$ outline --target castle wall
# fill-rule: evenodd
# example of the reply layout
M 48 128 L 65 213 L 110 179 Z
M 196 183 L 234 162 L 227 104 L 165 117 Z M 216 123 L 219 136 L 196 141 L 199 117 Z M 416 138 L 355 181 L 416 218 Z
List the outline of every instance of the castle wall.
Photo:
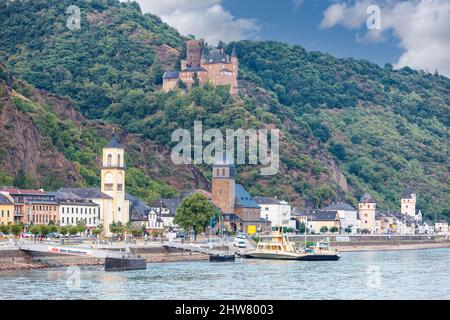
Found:
M 176 79 L 164 79 L 163 82 L 163 91 L 166 92 L 167 92 L 176 88 L 178 83 L 179 78 L 174 78 Z
M 190 40 L 186 42 L 186 63 L 187 67 L 196 68 L 194 67 L 199 67 L 201 63 L 201 58 L 204 48 L 204 43 L 203 39 L 199 40 Z

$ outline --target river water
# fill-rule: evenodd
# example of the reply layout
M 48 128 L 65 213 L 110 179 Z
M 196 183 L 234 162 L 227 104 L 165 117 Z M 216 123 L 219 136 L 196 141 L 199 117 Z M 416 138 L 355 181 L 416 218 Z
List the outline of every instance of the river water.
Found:
M 7 299 L 246 299 L 435 299 L 450 299 L 450 249 L 431 249 L 425 250 L 341 253 L 341 260 L 332 262 L 314 262 L 247 260 L 238 259 L 235 263 L 186 262 L 149 264 L 146 271 L 106 272 L 99 267 L 51 269 L 26 271 L 0 271 L 0 300 Z

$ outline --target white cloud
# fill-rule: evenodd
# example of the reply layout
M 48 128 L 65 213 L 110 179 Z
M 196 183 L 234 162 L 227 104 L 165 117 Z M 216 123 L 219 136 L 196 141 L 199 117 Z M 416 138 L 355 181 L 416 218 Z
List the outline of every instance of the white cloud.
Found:
M 294 7 L 294 11 L 298 11 L 301 6 L 303 5 L 304 1 L 305 0 L 292 0 L 293 2 Z
M 395 65 L 397 68 L 408 66 L 418 69 L 428 70 L 432 72 L 437 69 L 443 75 L 450 76 L 450 0 L 413 0 L 409 1 L 393 0 L 379 0 L 378 3 L 381 9 L 382 30 L 366 30 L 363 35 L 357 34 L 356 41 L 372 42 L 385 40 L 391 34 L 399 40 L 399 46 L 405 50 Z M 361 0 L 354 0 L 350 2 L 341 1 L 330 6 L 325 11 L 320 26 L 322 28 L 329 28 L 340 25 L 350 29 L 357 29 L 366 28 L 366 21 L 368 17 L 365 9 L 375 1 Z
M 227 42 L 251 38 L 261 29 L 256 19 L 237 19 L 221 5 L 222 0 L 137 0 L 141 7 L 143 12 L 149 12 L 157 15 L 161 17 L 163 21 L 174 27 L 181 33 L 185 35 L 192 34 L 199 38 L 204 38 L 209 44 L 217 44 L 220 40 Z

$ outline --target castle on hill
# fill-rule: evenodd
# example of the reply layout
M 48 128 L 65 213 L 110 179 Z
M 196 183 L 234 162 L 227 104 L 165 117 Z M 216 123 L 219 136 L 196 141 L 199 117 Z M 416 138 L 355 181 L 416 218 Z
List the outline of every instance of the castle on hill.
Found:
M 217 49 L 210 51 L 208 54 L 205 52 L 204 39 L 198 40 L 190 40 L 186 42 L 186 60 L 181 60 L 181 71 L 166 71 L 163 77 L 163 90 L 167 92 L 179 86 L 180 81 L 184 83 L 187 87 L 191 87 L 197 79 L 200 84 L 210 83 L 215 86 L 220 85 L 230 85 L 230 94 L 237 94 L 238 90 L 238 83 L 237 78 L 239 66 L 235 48 L 230 56 L 225 54 L 223 49 Z

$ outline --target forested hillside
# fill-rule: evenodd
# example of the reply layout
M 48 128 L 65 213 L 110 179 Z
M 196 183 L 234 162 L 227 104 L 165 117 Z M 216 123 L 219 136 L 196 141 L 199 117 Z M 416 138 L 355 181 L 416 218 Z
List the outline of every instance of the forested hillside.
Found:
M 225 88 L 195 88 L 187 92 L 178 91 L 165 94 L 159 91 L 163 71 L 177 66 L 182 55 L 184 38 L 154 15 L 142 15 L 137 4 L 126 4 L 113 0 L 40 0 L 11 2 L 0 0 L 0 61 L 6 63 L 14 75 L 36 87 L 67 98 L 81 114 L 91 120 L 81 121 L 86 131 L 100 124 L 104 129 L 90 134 L 106 136 L 107 123 L 123 128 L 123 133 L 128 150 L 141 149 L 143 145 L 158 145 L 153 149 L 148 147 L 146 155 L 155 159 L 152 164 L 144 163 L 143 152 L 138 158 L 130 157 L 129 172 L 140 171 L 130 181 L 135 194 L 151 199 L 158 195 L 195 187 L 208 187 L 194 167 L 183 184 L 166 163 L 171 131 L 177 128 L 192 129 L 194 120 L 202 120 L 205 128 L 258 128 L 275 126 L 282 130 L 281 173 L 274 177 L 260 177 L 257 167 L 238 167 L 240 180 L 256 195 L 280 196 L 301 206 L 317 207 L 335 200 L 345 200 L 354 204 L 357 196 L 366 191 L 371 192 L 383 208 L 399 210 L 399 196 L 406 187 L 414 188 L 419 195 L 419 208 L 435 217 L 442 214 L 450 217 L 449 165 L 450 79 L 411 69 L 393 70 L 389 64 L 383 68 L 369 62 L 351 59 L 337 59 L 319 52 L 308 52 L 299 46 L 289 46 L 281 43 L 244 41 L 229 44 L 227 51 L 236 45 L 241 67 L 239 97 L 231 97 Z M 96 185 L 95 158 L 98 154 L 100 141 L 96 141 L 94 146 L 83 145 L 85 160 L 79 159 L 79 150 L 64 141 L 54 145 L 74 167 L 74 179 L 62 182 Z M 69 30 L 66 26 L 68 5 L 79 5 L 82 16 L 81 30 Z M 10 167 L 2 157 L 2 166 L 10 181 L 19 176 L 20 170 Z M 63 112 L 54 113 L 56 122 L 73 123 L 73 119 L 66 121 Z M 42 179 L 35 182 L 44 187 L 55 187 Z M 60 127 L 52 138 L 58 140 L 65 127 Z M 200 167 L 207 178 L 211 168 Z M 166 183 L 151 184 L 154 178 Z M 34 114 L 32 110 L 22 109 L 25 114 Z M 37 113 L 36 121 L 45 116 Z

